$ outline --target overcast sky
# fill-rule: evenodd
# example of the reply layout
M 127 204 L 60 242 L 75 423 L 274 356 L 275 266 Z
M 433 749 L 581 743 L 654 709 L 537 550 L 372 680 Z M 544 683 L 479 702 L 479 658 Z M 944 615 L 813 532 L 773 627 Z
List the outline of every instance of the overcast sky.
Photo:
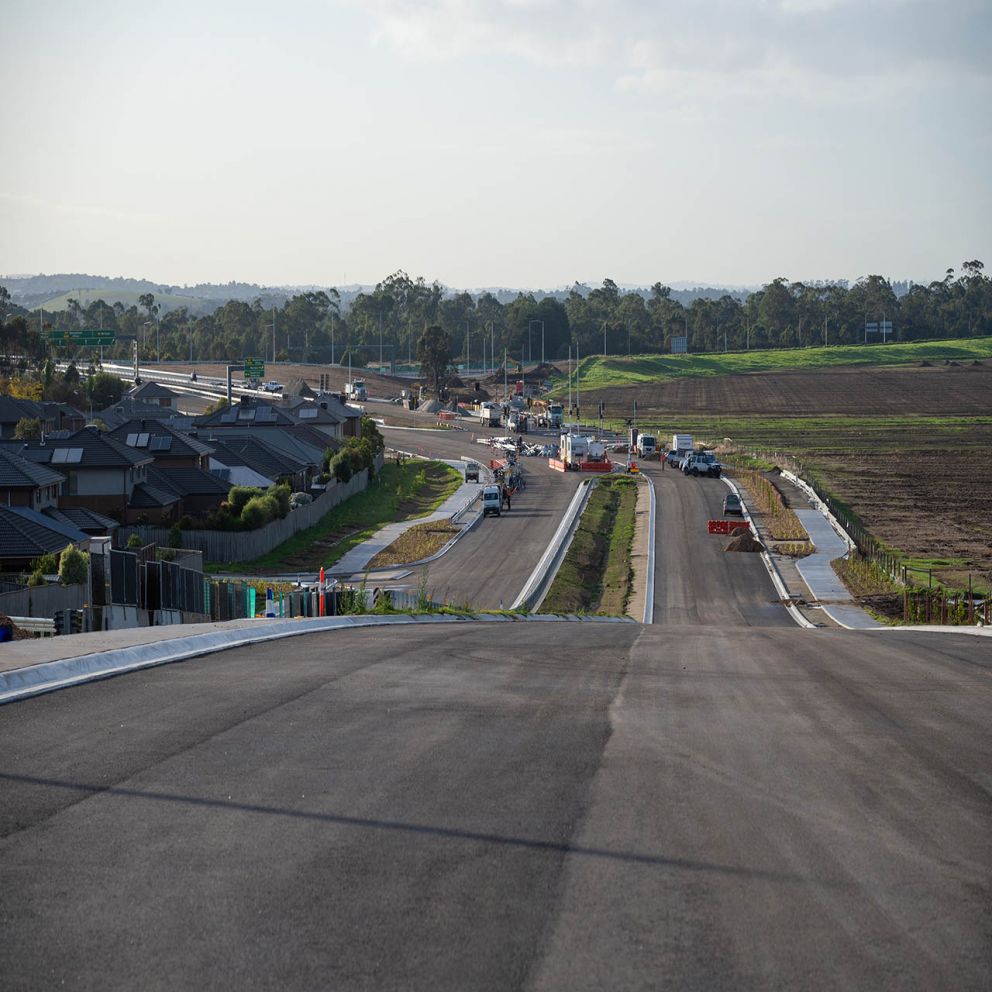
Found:
M 763 283 L 773 279 L 855 278 L 869 273 L 928 281 L 976 256 L 992 266 L 992 1 L 983 0 L 284 0 L 280 3 L 245 0 L 4 0 L 1 19 L 5 41 L 0 59 L 0 273 L 85 272 L 179 282 L 243 280 L 269 284 L 374 283 L 399 268 L 455 287 L 553 287 L 578 281 Z

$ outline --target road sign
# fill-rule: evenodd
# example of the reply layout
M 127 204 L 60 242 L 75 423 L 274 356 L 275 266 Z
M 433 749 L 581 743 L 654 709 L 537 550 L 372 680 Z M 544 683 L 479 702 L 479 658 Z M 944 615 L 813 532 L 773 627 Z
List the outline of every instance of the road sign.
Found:
M 74 328 L 69 330 L 61 329 L 54 329 L 49 332 L 49 340 L 51 344 L 63 346 L 67 344 L 78 346 L 110 346 L 116 343 L 116 332 L 112 329 L 90 328 Z
M 245 379 L 262 379 L 265 374 L 265 365 L 264 360 L 251 358 L 246 358 L 244 362 L 243 375 Z

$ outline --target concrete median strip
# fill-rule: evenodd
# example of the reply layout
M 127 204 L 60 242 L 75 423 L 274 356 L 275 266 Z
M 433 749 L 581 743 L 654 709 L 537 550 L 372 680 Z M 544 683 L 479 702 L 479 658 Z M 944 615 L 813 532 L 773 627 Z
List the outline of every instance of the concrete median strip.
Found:
M 579 486 L 561 522 L 544 553 L 519 594 L 510 609 L 526 608 L 536 610 L 545 596 L 567 550 L 593 486 L 596 480 L 589 480 Z
M 417 615 L 343 616 L 289 620 L 261 620 L 240 628 L 154 641 L 62 659 L 0 672 L 0 704 L 142 669 L 178 662 L 221 651 L 312 633 L 368 627 L 436 623 L 554 621 L 563 622 L 631 622 L 622 618 L 555 616 L 511 616 L 503 614 L 458 615 L 442 614 Z

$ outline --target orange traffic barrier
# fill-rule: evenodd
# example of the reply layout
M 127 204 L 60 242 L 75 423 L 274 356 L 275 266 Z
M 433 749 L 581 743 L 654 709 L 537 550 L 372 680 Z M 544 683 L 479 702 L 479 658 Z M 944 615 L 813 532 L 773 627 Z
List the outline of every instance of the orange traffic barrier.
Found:
M 713 534 L 724 535 L 731 534 L 738 529 L 749 530 L 748 524 L 740 520 L 734 520 L 721 519 L 717 520 L 708 520 L 707 530 L 709 534 Z

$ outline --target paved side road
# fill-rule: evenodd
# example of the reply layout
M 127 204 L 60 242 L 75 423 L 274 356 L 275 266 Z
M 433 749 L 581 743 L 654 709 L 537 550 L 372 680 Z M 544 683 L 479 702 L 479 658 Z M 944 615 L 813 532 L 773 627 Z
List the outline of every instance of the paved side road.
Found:
M 0 707 L 0 984 L 6 989 L 450 989 L 988 989 L 992 966 L 992 781 L 992 644 L 971 637 L 789 629 L 536 623 L 358 631 L 297 639 L 290 650 L 257 645 Z

